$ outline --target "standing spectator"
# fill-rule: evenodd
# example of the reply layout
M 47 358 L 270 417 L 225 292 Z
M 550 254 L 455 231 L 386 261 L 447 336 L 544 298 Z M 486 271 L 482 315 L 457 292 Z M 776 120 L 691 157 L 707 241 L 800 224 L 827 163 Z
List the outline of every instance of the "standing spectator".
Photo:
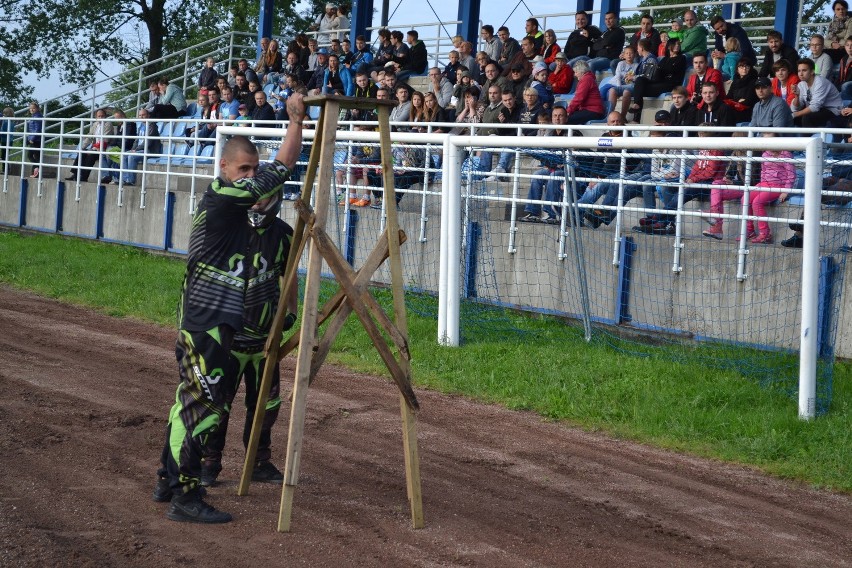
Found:
M 307 73 L 311 73 L 315 70 L 318 58 L 319 47 L 315 38 L 310 38 L 308 41 L 307 58 L 304 63 L 300 62 Z
M 682 31 L 683 36 L 681 49 L 690 63 L 693 56 L 699 53 L 707 55 L 707 37 L 709 32 L 705 26 L 699 22 L 696 12 L 692 10 L 685 10 L 683 20 L 685 26 Z
M 42 133 L 44 129 L 43 115 L 37 102 L 31 101 L 28 106 L 28 111 L 31 118 L 26 121 L 26 133 L 25 140 L 27 149 L 27 154 L 29 161 L 33 163 L 33 166 L 30 178 L 38 178 L 40 171 L 41 150 L 43 141 Z
M 592 51 L 593 42 L 602 37 L 601 31 L 595 26 L 589 24 L 588 14 L 585 11 L 581 10 L 575 13 L 575 30 L 571 32 L 567 40 L 564 48 L 564 52 L 568 58 L 568 64 L 572 66 L 576 61 L 589 59 Z
M 348 39 L 348 35 L 350 28 L 350 21 L 346 14 L 345 10 L 343 6 L 338 6 L 337 13 L 337 28 L 336 26 L 337 33 L 332 35 L 335 39 L 343 41 Z
M 843 105 L 839 92 L 833 84 L 823 77 L 815 74 L 815 65 L 812 59 L 803 58 L 798 61 L 798 72 L 799 82 L 797 86 L 798 95 L 794 104 L 797 109 L 793 114 L 795 124 L 804 128 L 821 128 L 826 126 L 838 116 Z
M 533 17 L 526 20 L 525 25 L 526 37 L 529 37 L 533 42 L 537 54 L 541 53 L 544 44 L 543 33 L 539 30 L 540 26 L 538 20 Z
M 603 71 L 610 68 L 612 62 L 618 59 L 625 44 L 626 32 L 619 24 L 618 14 L 611 11 L 606 13 L 604 17 L 606 29 L 601 36 L 593 41 L 590 56 L 592 58 L 589 62 L 590 69 L 594 72 Z
M 510 37 L 509 29 L 505 26 L 501 26 L 498 31 L 498 37 L 501 42 L 501 52 L 497 62 L 501 67 L 506 68 L 515 56 L 521 49 L 520 45 L 514 38 Z
M 206 61 L 206 65 L 202 70 L 199 76 L 198 85 L 201 88 L 212 88 L 217 86 L 218 73 L 215 68 L 215 59 L 209 56 Z
M 763 61 L 757 75 L 763 77 L 774 77 L 773 65 L 782 59 L 787 60 L 790 64 L 795 65 L 799 58 L 797 51 L 792 47 L 783 42 L 783 38 L 781 33 L 775 30 L 772 30 L 767 33 L 767 45 L 763 51 Z
M 330 44 L 332 37 L 332 33 L 339 29 L 340 25 L 336 5 L 328 2 L 325 6 L 325 10 L 324 14 L 320 15 L 315 22 L 311 25 L 311 29 L 318 31 L 316 39 L 319 45 L 326 46 Z
M 604 118 L 604 105 L 599 92 L 595 78 L 595 74 L 590 72 L 589 66 L 586 61 L 579 61 L 572 67 L 578 82 L 575 93 L 566 110 L 568 114 L 567 124 L 575 125 L 584 124 L 589 121 Z
M 439 105 L 443 108 L 449 104 L 453 95 L 453 84 L 447 78 L 443 77 L 438 67 L 433 67 L 428 71 L 429 85 L 427 92 L 435 95 Z
M 758 77 L 755 82 L 755 93 L 758 101 L 754 104 L 750 126 L 762 128 L 784 128 L 793 126 L 793 118 L 791 109 L 784 99 L 773 93 L 769 79 L 765 77 Z
M 482 41 L 484 50 L 492 60 L 497 61 L 500 57 L 502 49 L 502 43 L 499 38 L 494 35 L 494 30 L 493 26 L 487 24 L 482 26 L 480 34 L 480 37 Z
M 666 45 L 668 53 L 658 63 L 658 77 L 654 79 L 641 75 L 636 78 L 632 95 L 638 108 L 639 114 L 634 110 L 634 120 L 641 122 L 641 111 L 643 107 L 645 97 L 654 97 L 670 91 L 682 85 L 686 70 L 686 58 L 681 52 L 681 42 L 676 39 L 669 39 Z
M 147 155 L 151 157 L 162 153 L 162 144 L 156 122 L 149 120 L 149 112 L 144 108 L 137 111 L 137 118 L 141 121 L 136 125 L 136 137 L 131 140 L 131 144 L 122 157 L 122 184 L 131 186 L 136 184 L 136 171 L 138 164 L 144 160 Z
M 812 59 L 815 65 L 815 74 L 830 80 L 834 64 L 830 55 L 824 51 L 824 37 L 819 34 L 814 34 L 809 41 L 809 45 L 812 55 Z
M 548 80 L 554 95 L 563 94 L 570 94 L 574 81 L 574 74 L 573 70 L 567 63 L 567 57 L 561 52 L 556 55 L 554 60 L 555 66 L 553 72 L 549 75 Z
M 786 102 L 791 111 L 798 95 L 798 89 L 797 85 L 799 81 L 798 75 L 792 65 L 787 61 L 783 59 L 776 62 L 773 66 L 773 77 L 771 81 L 772 92 Z
M 710 23 L 715 33 L 715 48 L 711 55 L 713 59 L 724 58 L 725 52 L 724 43 L 727 39 L 732 37 L 738 40 L 741 53 L 743 57 L 749 58 L 753 61 L 758 60 L 752 44 L 745 31 L 739 24 L 726 22 L 724 18 L 717 15 L 712 18 Z
M 150 112 L 151 118 L 162 119 L 173 119 L 178 118 L 183 115 L 187 105 L 184 94 L 180 88 L 175 84 L 170 84 L 168 79 L 164 75 L 158 79 L 158 85 L 160 93 L 159 103 L 154 106 Z

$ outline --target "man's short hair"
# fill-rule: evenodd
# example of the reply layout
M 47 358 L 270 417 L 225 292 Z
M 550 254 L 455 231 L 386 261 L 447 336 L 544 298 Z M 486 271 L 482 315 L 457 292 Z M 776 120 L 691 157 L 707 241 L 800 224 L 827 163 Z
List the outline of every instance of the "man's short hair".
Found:
M 683 85 L 679 85 L 675 87 L 674 87 L 671 92 L 672 95 L 678 94 L 683 96 L 688 97 L 688 92 L 685 87 L 681 86 Z
M 397 30 L 393 30 L 391 33 L 391 37 L 395 38 L 398 41 L 402 41 L 403 37 L 404 37 L 401 31 Z
M 653 25 L 654 21 L 654 19 L 652 15 L 648 14 L 643 14 L 640 19 L 640 21 L 646 19 L 650 20 L 650 21 Z
M 589 16 L 588 13 L 584 10 L 580 10 L 576 12 L 575 11 L 575 16 L 579 15 L 583 15 L 587 17 L 587 20 Z
M 355 38 L 357 42 L 358 41 L 361 41 L 366 42 L 366 37 L 363 35 L 359 35 Z
M 409 30 L 407 33 L 407 35 L 413 37 L 415 41 L 419 39 L 419 33 L 415 30 Z
M 797 67 L 803 65 L 803 64 L 807 66 L 811 71 L 815 71 L 815 63 L 812 59 L 808 58 L 800 58 L 797 63 Z
M 774 38 L 780 40 L 778 41 L 783 41 L 783 38 L 782 33 L 776 30 L 770 30 L 767 34 L 767 40 Z
M 784 59 L 780 59 L 774 63 L 772 67 L 772 71 L 773 75 L 780 69 L 784 68 L 790 73 L 792 74 L 794 70 L 792 64 L 788 60 Z
M 539 28 L 539 20 L 538 22 L 537 18 L 531 17 L 526 20 L 527 23 L 531 23 L 532 24 L 537 28 Z
M 726 23 L 725 19 L 720 15 L 715 15 L 710 21 L 710 23 L 711 27 L 715 27 L 717 23 Z
M 258 156 L 258 151 L 255 145 L 245 136 L 234 136 L 225 143 L 222 152 L 222 159 L 229 160 L 235 159 L 238 152 L 243 152 L 251 156 Z
M 693 60 L 696 58 L 702 58 L 706 61 L 707 60 L 707 56 L 706 53 L 702 52 L 698 52 L 698 53 L 693 54 Z
M 610 15 L 612 15 L 616 17 L 616 21 L 617 20 L 619 19 L 619 15 L 617 12 L 613 11 L 609 11 L 605 13 L 605 16 Z
M 494 35 L 494 29 L 492 25 L 488 24 L 481 26 L 481 29 L 485 31 L 490 35 Z
M 713 90 L 718 92 L 718 89 L 715 83 L 711 82 L 704 82 L 701 87 L 703 92 L 703 89 L 708 88 L 712 88 Z
M 644 51 L 649 52 L 652 50 L 652 44 L 650 39 L 648 38 L 643 38 L 637 41 L 637 47 L 641 47 Z

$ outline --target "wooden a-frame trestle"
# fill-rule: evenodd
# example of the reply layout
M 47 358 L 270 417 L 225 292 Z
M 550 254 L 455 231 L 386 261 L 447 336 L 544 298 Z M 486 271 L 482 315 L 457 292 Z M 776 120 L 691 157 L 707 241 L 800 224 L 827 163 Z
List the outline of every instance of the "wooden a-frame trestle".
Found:
M 409 504 L 414 528 L 423 527 L 422 499 L 414 412 L 419 406 L 410 382 L 411 372 L 400 247 L 406 238 L 398 223 L 392 164 L 389 117 L 393 102 L 325 95 L 304 98 L 305 104 L 322 107 L 300 198 L 296 203 L 298 217 L 281 288 L 281 294 L 265 351 L 267 363 L 263 375 L 243 470 L 237 495 L 247 495 L 257 450 L 274 368 L 270 361 L 278 361 L 299 346 L 292 397 L 288 442 L 278 526 L 280 532 L 289 532 L 293 499 L 299 474 L 308 386 L 323 364 L 333 342 L 349 315 L 354 312 L 361 322 L 399 389 L 403 432 L 403 445 Z M 325 231 L 329 207 L 338 116 L 341 108 L 377 109 L 378 113 L 386 224 L 374 249 L 357 272 L 351 267 Z M 281 345 L 283 323 L 286 316 L 286 298 L 296 282 L 297 265 L 306 247 L 309 253 L 302 310 L 301 326 L 285 344 Z M 368 286 L 373 274 L 389 258 L 393 304 L 393 321 L 369 293 Z M 337 293 L 319 310 L 320 271 L 323 259 L 332 271 L 340 287 Z M 314 211 L 308 206 L 315 181 L 317 185 Z M 322 338 L 318 337 L 318 327 L 330 319 Z M 381 333 L 386 334 L 396 349 L 398 358 Z

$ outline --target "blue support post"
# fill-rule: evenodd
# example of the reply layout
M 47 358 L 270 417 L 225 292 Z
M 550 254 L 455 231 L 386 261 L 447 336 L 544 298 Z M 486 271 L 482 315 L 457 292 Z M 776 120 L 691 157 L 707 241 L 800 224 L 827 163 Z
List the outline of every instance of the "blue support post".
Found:
M 474 298 L 477 296 L 476 291 L 476 279 L 477 253 L 479 240 L 481 233 L 481 229 L 478 222 L 468 222 L 467 227 L 467 239 L 465 253 L 464 282 L 463 286 L 465 298 Z
M 819 260 L 818 295 L 817 349 L 817 353 L 823 357 L 830 354 L 825 351 L 831 347 L 832 343 L 830 337 L 831 312 L 833 308 L 833 289 L 835 270 L 835 266 L 834 259 L 829 256 L 823 256 Z
M 173 237 L 174 215 L 176 197 L 174 192 L 167 192 L 164 213 L 163 242 L 163 249 L 167 251 L 171 249 L 173 245 Z
M 345 247 L 345 258 L 350 265 L 354 266 L 355 247 L 356 239 L 356 231 L 359 218 L 358 211 L 349 208 L 346 228 Z
M 480 0 L 459 0 L 457 19 L 461 22 L 457 26 L 457 34 L 476 45 L 479 36 Z
M 17 223 L 20 228 L 26 225 L 26 207 L 28 191 L 28 180 L 22 177 L 20 183 L 19 210 Z
M 106 188 L 102 185 L 97 185 L 96 210 L 96 214 L 94 232 L 94 238 L 99 239 L 103 236 L 104 214 L 105 210 L 106 192 Z
M 798 16 L 799 4 L 798 0 L 777 0 L 775 4 L 775 17 L 774 28 L 782 33 L 783 41 L 789 45 L 797 49 L 797 35 L 799 30 L 798 21 Z
M 606 13 L 611 11 L 619 14 L 621 10 L 621 4 L 620 0 L 602 0 L 601 3 L 598 25 L 599 29 L 604 33 L 606 30 L 606 26 L 604 18 Z
M 56 189 L 56 198 L 55 221 L 55 231 L 58 233 L 63 231 L 63 223 L 62 225 L 65 199 L 65 183 L 62 181 L 58 181 Z
M 630 284 L 632 269 L 633 254 L 637 247 L 632 237 L 626 236 L 621 238 L 617 287 L 617 300 L 614 319 L 617 324 L 632 322 L 632 317 L 629 312 L 630 296 Z
M 272 27 L 274 3 L 273 0 L 260 0 L 260 9 L 258 25 L 258 33 L 256 45 L 256 59 L 260 57 L 261 50 L 260 47 L 260 40 L 264 37 L 272 37 Z
M 354 49 L 355 39 L 358 35 L 364 35 L 369 44 L 371 32 L 366 29 L 372 25 L 374 4 L 373 0 L 354 0 L 352 4 L 351 11 L 349 16 L 351 29 L 350 34 L 350 38 Z
M 594 10 L 594 0 L 577 0 L 576 7 L 576 11 L 585 11 L 589 12 Z

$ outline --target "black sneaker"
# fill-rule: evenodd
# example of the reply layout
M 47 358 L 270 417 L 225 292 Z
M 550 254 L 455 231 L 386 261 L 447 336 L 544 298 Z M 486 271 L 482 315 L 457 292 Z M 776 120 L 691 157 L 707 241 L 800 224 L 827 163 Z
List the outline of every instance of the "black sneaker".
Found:
M 226 523 L 232 521 L 232 516 L 228 513 L 219 511 L 212 506 L 203 501 L 200 494 L 196 489 L 184 495 L 173 497 L 170 507 L 165 516 L 171 520 L 181 522 L 191 522 L 212 524 L 219 523 Z
M 281 484 L 283 483 L 284 478 L 283 474 L 279 471 L 275 465 L 268 461 L 258 462 L 252 472 L 252 481 L 264 483 Z
M 526 222 L 537 223 L 541 221 L 541 218 L 537 215 L 535 215 L 531 213 L 528 213 L 522 217 L 521 217 L 517 220 L 521 222 Z
M 788 248 L 797 248 L 801 249 L 803 246 L 803 237 L 797 234 L 795 234 L 787 239 L 781 241 L 781 246 Z
M 596 229 L 602 224 L 602 219 L 598 215 L 598 210 L 593 212 L 588 212 L 584 214 L 584 220 L 591 228 Z
M 552 215 L 545 213 L 540 222 L 547 224 L 556 225 L 560 224 L 561 220 L 560 215 Z
M 170 502 L 173 496 L 173 495 L 168 478 L 158 477 L 156 485 L 152 495 L 152 500 L 156 502 Z M 205 496 L 207 492 L 204 487 L 199 487 L 198 490 L 201 497 Z
M 212 487 L 217 483 L 217 479 L 222 469 L 221 463 L 216 462 L 212 462 L 210 463 L 202 463 L 200 479 L 200 485 L 203 487 Z
M 676 231 L 674 223 L 663 221 L 659 221 L 649 226 L 645 227 L 650 234 L 661 235 L 674 235 Z

